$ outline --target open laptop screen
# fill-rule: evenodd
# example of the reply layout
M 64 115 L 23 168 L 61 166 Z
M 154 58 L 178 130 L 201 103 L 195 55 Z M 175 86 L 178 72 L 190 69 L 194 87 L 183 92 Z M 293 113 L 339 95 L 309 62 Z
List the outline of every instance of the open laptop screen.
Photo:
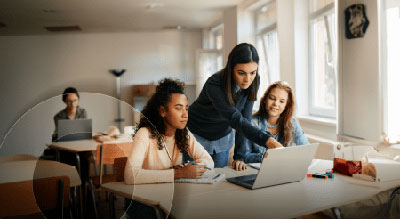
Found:
M 71 141 L 76 140 L 91 139 L 92 137 L 92 119 L 76 119 L 74 120 L 64 119 L 62 120 L 58 120 L 58 134 L 57 132 L 58 137 L 57 141 Z

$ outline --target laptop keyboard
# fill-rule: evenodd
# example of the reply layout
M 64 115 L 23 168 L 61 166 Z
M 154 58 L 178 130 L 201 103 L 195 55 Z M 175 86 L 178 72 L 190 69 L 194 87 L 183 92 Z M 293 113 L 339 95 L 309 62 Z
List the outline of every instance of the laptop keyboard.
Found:
M 239 181 L 252 185 L 254 182 L 257 176 L 257 174 L 249 174 L 251 175 L 246 175 L 238 177 L 237 178 Z

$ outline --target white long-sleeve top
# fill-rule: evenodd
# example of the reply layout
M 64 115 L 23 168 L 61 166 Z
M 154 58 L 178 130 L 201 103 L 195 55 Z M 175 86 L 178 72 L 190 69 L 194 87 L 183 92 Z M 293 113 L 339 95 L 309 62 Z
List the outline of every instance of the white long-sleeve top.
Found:
M 125 169 L 124 180 L 126 184 L 140 184 L 151 183 L 174 182 L 174 169 L 171 169 L 172 166 L 182 164 L 182 154 L 176 146 L 174 136 L 164 136 L 167 149 L 173 161 L 171 161 L 165 149 L 159 150 L 156 138 L 151 138 L 151 132 L 146 128 L 140 128 L 137 132 L 134 138 L 132 152 L 128 159 Z M 210 168 L 214 168 L 214 163 L 211 157 L 205 149 L 195 139 L 192 133 L 189 132 L 189 140 L 188 153 L 190 157 L 194 158 L 194 161 L 200 164 L 203 164 Z

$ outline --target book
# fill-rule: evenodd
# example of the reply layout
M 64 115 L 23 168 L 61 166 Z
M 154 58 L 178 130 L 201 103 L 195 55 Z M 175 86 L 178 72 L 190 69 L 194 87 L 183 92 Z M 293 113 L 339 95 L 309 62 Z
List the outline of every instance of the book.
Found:
M 249 166 L 255 169 L 258 169 L 259 171 L 261 163 L 248 163 Z
M 174 183 L 194 183 L 207 184 L 211 184 L 219 181 L 225 178 L 225 174 L 221 173 L 214 173 L 212 174 L 206 174 L 201 178 L 195 179 L 197 178 L 183 178 L 175 179 Z

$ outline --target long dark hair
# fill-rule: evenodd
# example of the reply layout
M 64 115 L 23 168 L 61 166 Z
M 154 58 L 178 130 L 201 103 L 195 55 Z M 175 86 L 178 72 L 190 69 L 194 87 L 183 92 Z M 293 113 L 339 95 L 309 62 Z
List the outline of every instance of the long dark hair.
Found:
M 287 82 L 283 81 L 277 81 L 270 85 L 262 97 L 260 101 L 260 106 L 258 111 L 254 115 L 264 116 L 268 121 L 268 115 L 266 107 L 267 100 L 268 96 L 272 89 L 277 88 L 285 90 L 288 94 L 288 98 L 285 109 L 281 114 L 279 118 L 279 141 L 284 140 L 284 146 L 288 146 L 288 144 L 292 136 L 292 128 L 293 126 L 291 120 L 293 116 L 295 109 L 295 100 L 294 95 L 292 89 Z
M 233 76 L 233 71 L 236 64 L 240 64 L 254 62 L 259 63 L 259 57 L 256 49 L 253 45 L 246 43 L 242 43 L 235 46 L 228 56 L 228 60 L 226 66 L 223 70 L 222 77 L 222 82 L 223 88 L 227 96 L 229 104 L 234 107 L 237 96 L 236 98 L 234 87 L 236 83 Z M 257 74 L 250 87 L 247 89 L 249 93 L 248 98 L 249 101 L 253 101 L 257 100 L 257 93 L 260 81 L 258 71 L 257 69 Z
M 184 94 L 185 83 L 178 80 L 174 80 L 169 78 L 164 79 L 160 80 L 156 88 L 156 92 L 151 96 L 143 110 L 141 111 L 141 115 L 140 122 L 136 129 L 136 131 L 143 127 L 149 128 L 151 134 L 151 138 L 157 138 L 158 145 L 158 149 L 161 150 L 163 149 L 163 136 L 161 135 L 165 133 L 165 128 L 164 118 L 160 114 L 160 106 L 164 106 L 168 111 L 168 104 L 171 99 L 171 95 L 174 93 Z M 179 149 L 182 153 L 187 150 L 188 146 L 188 141 L 189 137 L 188 132 L 188 128 L 186 127 L 183 129 L 177 129 L 175 133 L 175 143 Z

